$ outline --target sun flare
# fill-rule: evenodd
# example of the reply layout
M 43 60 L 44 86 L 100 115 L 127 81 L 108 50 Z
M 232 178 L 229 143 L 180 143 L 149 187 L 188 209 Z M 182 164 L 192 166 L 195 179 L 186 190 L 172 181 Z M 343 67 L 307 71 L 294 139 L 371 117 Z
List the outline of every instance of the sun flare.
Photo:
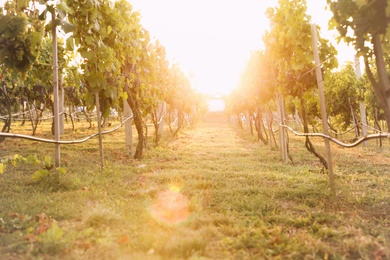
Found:
M 261 35 L 268 27 L 268 21 L 264 14 L 266 8 L 277 1 L 269 0 L 265 5 L 263 1 L 254 0 L 238 1 L 231 1 L 215 0 L 211 1 L 203 0 L 192 1 L 170 0 L 165 1 L 153 0 L 146 1 L 142 0 L 129 0 L 136 10 L 140 10 L 143 24 L 166 48 L 168 57 L 173 61 L 179 63 L 184 72 L 188 74 L 192 82 L 193 87 L 199 91 L 208 94 L 228 94 L 236 85 L 252 50 L 259 49 L 262 45 Z
M 167 51 L 168 59 L 179 64 L 181 68 L 190 78 L 193 87 L 200 92 L 211 95 L 228 94 L 237 86 L 238 82 L 252 51 L 263 48 L 262 36 L 269 27 L 269 22 L 265 14 L 267 8 L 277 6 L 277 0 L 247 0 L 243 1 L 235 0 L 228 1 L 220 0 L 189 0 L 185 1 L 179 0 L 129 0 L 135 10 L 140 11 L 144 27 L 158 40 L 164 45 Z M 327 33 L 327 37 L 334 37 L 326 31 L 331 11 L 325 10 L 326 0 L 307 0 L 308 13 L 317 24 Z M 340 50 L 341 60 L 353 59 L 350 48 L 343 44 L 338 46 Z
M 180 193 L 181 188 L 176 185 L 171 185 L 167 190 L 159 192 L 157 196 L 156 200 L 150 208 L 150 214 L 157 220 L 164 223 L 169 224 L 178 224 L 188 220 L 190 215 L 189 206 L 189 202 L 188 198 L 184 195 Z

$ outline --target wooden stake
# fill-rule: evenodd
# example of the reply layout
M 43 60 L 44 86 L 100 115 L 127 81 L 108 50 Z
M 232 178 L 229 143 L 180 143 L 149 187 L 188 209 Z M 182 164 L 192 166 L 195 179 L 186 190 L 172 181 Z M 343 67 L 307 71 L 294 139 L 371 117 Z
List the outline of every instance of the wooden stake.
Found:
M 99 137 L 99 143 L 101 162 L 101 167 L 103 170 L 104 166 L 104 159 L 103 146 L 102 139 L 101 122 L 100 107 L 99 94 L 97 91 L 95 94 L 96 109 L 97 117 L 97 121 Z
M 60 135 L 63 135 L 64 133 L 64 111 L 65 113 L 64 104 L 64 96 L 63 81 L 63 75 L 60 76 L 58 86 L 59 109 L 59 124 L 60 130 L 59 128 Z
M 161 120 L 163 116 L 164 118 L 166 114 L 166 102 L 160 102 L 158 108 L 158 119 L 156 119 L 160 121 L 160 123 L 158 129 L 158 133 L 161 137 L 162 136 L 164 128 L 164 120 Z
M 322 74 L 320 66 L 320 61 L 318 49 L 318 45 L 317 26 L 313 23 L 311 26 L 313 42 L 313 51 L 315 60 L 316 68 L 316 75 L 320 98 L 320 102 L 322 122 L 323 128 L 323 134 L 329 136 L 329 132 L 328 128 L 326 108 L 325 101 L 323 81 Z M 324 139 L 327 158 L 329 183 L 332 194 L 335 194 L 335 187 L 333 169 L 333 164 L 330 143 L 328 139 Z
M 284 104 L 284 100 L 282 95 L 278 93 L 277 98 L 277 105 L 278 119 L 279 129 L 280 143 L 281 155 L 283 162 L 287 163 L 288 162 L 288 158 L 287 143 L 286 130 L 280 125 L 284 125 L 284 109 L 285 111 Z
M 52 12 L 52 41 L 53 63 L 53 84 L 54 106 L 54 137 L 56 141 L 60 141 L 60 137 L 59 108 L 59 98 L 58 75 L 58 63 L 57 44 L 57 40 L 55 20 L 55 12 Z M 60 144 L 55 144 L 55 166 L 58 167 L 60 166 Z
M 132 149 L 133 143 L 132 124 L 133 120 L 131 119 L 125 122 L 125 132 L 126 148 L 126 152 L 130 155 L 132 155 L 133 151 Z M 124 113 L 124 118 L 126 118 L 132 116 L 133 116 L 132 110 L 131 109 L 126 99 L 123 101 Z
M 362 125 L 362 131 L 363 137 L 367 136 L 368 132 L 367 125 L 366 112 L 364 103 L 361 100 L 359 103 L 360 113 Z M 361 77 L 361 71 L 359 57 L 357 56 L 355 56 L 355 68 L 356 78 L 359 80 Z M 362 145 L 366 146 L 368 145 L 368 141 L 366 141 L 362 143 L 364 144 Z

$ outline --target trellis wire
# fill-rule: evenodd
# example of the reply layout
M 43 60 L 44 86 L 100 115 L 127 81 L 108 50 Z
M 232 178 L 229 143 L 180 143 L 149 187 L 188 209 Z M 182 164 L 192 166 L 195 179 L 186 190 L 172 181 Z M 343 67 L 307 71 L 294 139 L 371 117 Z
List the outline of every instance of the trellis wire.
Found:
M 355 126 L 351 128 L 346 130 L 343 132 L 335 132 L 334 130 L 330 129 L 330 132 L 336 135 L 341 135 L 341 136 L 346 134 L 356 129 L 358 127 L 356 126 Z M 385 133 L 383 131 L 379 130 L 361 122 L 358 122 L 358 125 L 365 126 L 371 130 L 375 132 L 381 133 Z M 286 122 L 295 122 L 295 120 L 291 120 L 285 119 Z M 317 127 L 321 125 L 321 123 L 318 123 L 318 124 L 313 127 Z M 303 126 L 301 125 L 303 124 L 299 123 L 300 126 Z M 277 121 L 275 118 L 274 121 Z
M 26 135 L 20 134 L 4 133 L 0 132 L 0 136 L 2 137 L 9 138 L 18 138 L 36 141 L 47 143 L 58 144 L 76 144 L 85 142 L 90 139 L 98 135 L 100 133 L 96 133 L 88 136 L 82 139 L 74 140 L 64 140 L 58 141 L 51 139 L 42 138 Z M 112 129 L 108 130 L 102 132 L 102 134 L 106 134 L 111 133 L 115 131 L 121 127 L 128 120 L 133 118 L 133 116 L 132 116 L 125 118 L 119 125 Z
M 346 143 L 342 142 L 339 140 L 330 136 L 325 135 L 321 133 L 300 133 L 294 130 L 290 127 L 286 125 L 280 124 L 280 126 L 287 129 L 297 136 L 303 136 L 320 137 L 325 138 L 335 143 L 340 146 L 347 148 L 350 148 L 355 147 L 367 140 L 379 138 L 390 138 L 390 133 L 386 133 L 372 134 L 366 136 L 358 139 L 358 140 L 352 143 Z
M 367 127 L 371 130 L 380 134 L 384 134 L 382 135 L 375 136 L 371 135 L 367 135 L 370 137 L 368 139 L 380 138 L 385 137 L 390 137 L 389 134 L 377 129 L 370 126 L 366 124 L 360 122 L 357 124 L 362 125 L 363 125 Z M 340 135 L 342 136 L 356 129 L 357 126 L 355 126 L 351 128 L 339 133 L 332 130 L 330 130 L 331 133 L 336 135 Z M 262 120 L 264 127 L 268 130 L 270 130 L 267 125 L 267 120 L 263 118 Z M 289 119 L 285 119 L 284 121 L 289 122 L 296 122 L 296 120 Z M 278 132 L 280 130 L 278 129 L 272 129 L 274 133 Z M 365 140 L 358 140 L 359 142 L 359 144 L 364 141 L 367 141 Z M 289 128 L 289 130 L 293 128 L 286 126 L 288 125 L 281 125 Z M 321 123 L 319 123 L 314 127 L 317 127 L 321 125 Z M 275 122 L 279 121 L 278 120 L 274 118 L 273 121 Z M 319 134 L 315 133 L 315 136 L 320 136 Z M 310 135 L 314 136 L 314 134 L 308 134 L 306 135 Z M 294 131 L 293 133 L 299 133 L 295 131 Z M 300 126 L 303 126 L 301 125 L 303 124 L 299 123 Z M 332 138 L 334 137 L 330 137 L 328 138 Z
M 31 115 L 30 113 L 31 113 L 30 111 L 26 111 L 26 112 L 15 114 L 14 113 L 10 120 L 17 121 L 24 121 L 28 119 L 29 118 L 16 118 L 19 116 L 24 114 Z M 74 117 L 78 114 L 84 115 L 84 113 L 82 112 L 76 111 L 78 112 L 74 112 L 71 114 L 69 114 L 65 112 L 61 112 L 60 115 L 65 115 L 69 116 Z M 37 119 L 41 121 L 45 120 L 49 120 L 54 118 L 54 116 L 47 116 L 45 117 L 41 117 Z M 10 117 L 8 116 L 0 116 L 0 119 L 2 120 L 6 120 Z M 91 115 L 88 115 L 90 119 L 93 119 L 97 117 L 97 116 L 93 114 L 89 114 Z

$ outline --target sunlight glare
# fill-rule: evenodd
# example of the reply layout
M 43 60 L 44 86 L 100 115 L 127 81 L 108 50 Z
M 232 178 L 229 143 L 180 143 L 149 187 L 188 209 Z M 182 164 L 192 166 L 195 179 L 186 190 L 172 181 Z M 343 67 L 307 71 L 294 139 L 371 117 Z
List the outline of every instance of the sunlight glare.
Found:
M 252 50 L 262 48 L 262 34 L 269 27 L 269 23 L 264 14 L 266 8 L 276 3 L 276 0 L 261 1 L 257 0 L 240 1 L 236 0 L 229 1 L 219 0 L 190 0 L 186 1 L 178 0 L 129 0 L 136 10 L 141 11 L 142 23 L 166 48 L 168 59 L 178 63 L 184 72 L 191 77 L 193 87 L 204 94 L 228 94 L 237 85 L 238 81 Z
M 189 206 L 189 201 L 186 196 L 180 193 L 181 188 L 177 185 L 170 185 L 169 189 L 158 193 L 155 203 L 151 206 L 150 210 L 150 214 L 157 220 L 164 223 L 169 224 L 178 224 L 188 220 L 190 215 Z
M 226 106 L 225 101 L 222 99 L 210 99 L 208 102 L 208 106 L 209 112 L 217 112 L 224 111 Z

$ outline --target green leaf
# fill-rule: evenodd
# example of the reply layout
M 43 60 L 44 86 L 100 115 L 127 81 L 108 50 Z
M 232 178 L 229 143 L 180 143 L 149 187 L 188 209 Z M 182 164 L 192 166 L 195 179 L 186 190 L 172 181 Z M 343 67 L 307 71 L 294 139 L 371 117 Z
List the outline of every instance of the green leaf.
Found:
M 127 100 L 128 98 L 128 96 L 127 92 L 122 92 L 122 98 L 123 100 Z
M 96 19 L 97 19 L 98 15 L 98 11 L 97 9 L 92 9 L 92 11 L 90 15 L 90 20 L 93 21 Z M 89 1 L 87 0 L 87 2 L 91 2 Z M 93 4 L 92 7 L 93 8 Z
M 53 5 L 47 5 L 46 10 L 51 13 L 55 13 L 55 9 Z
M 304 66 L 302 63 L 296 63 L 298 64 L 294 64 L 292 65 L 294 70 L 299 71 L 297 70 L 302 70 Z
M 37 155 L 29 155 L 26 159 L 28 164 L 30 164 L 37 165 L 41 163 L 41 162 L 42 161 L 38 160 Z
M 98 87 L 98 83 L 99 83 L 97 79 L 96 80 L 95 72 L 94 75 L 90 74 L 86 79 L 88 82 L 90 87 L 94 89 L 94 88 Z M 88 93 L 86 94 L 87 98 L 86 96 L 86 101 L 91 100 L 93 99 L 91 98 L 90 98 Z
M 12 164 L 15 168 L 17 165 L 17 161 L 16 160 L 12 160 Z
M 93 93 L 87 92 L 86 94 L 85 92 L 84 98 L 86 102 L 87 106 L 88 105 L 94 104 L 95 99 L 95 95 Z
M 6 168 L 5 164 L 1 163 L 0 164 L 0 174 L 3 174 L 5 170 L 5 166 Z
M 63 10 L 61 10 L 57 8 L 57 17 L 59 18 L 55 19 L 60 21 L 61 24 L 63 22 L 66 17 L 66 12 Z
M 1 159 L 0 162 L 4 164 L 6 164 L 10 161 L 7 159 Z
M 74 13 L 73 9 L 69 8 L 66 3 L 66 2 L 62 0 L 57 6 L 58 9 L 64 11 L 69 14 L 73 14 Z
M 74 50 L 75 44 L 74 46 L 74 41 L 73 37 L 68 37 L 66 40 L 66 48 L 69 50 Z
M 57 166 L 56 171 L 61 174 L 66 174 L 66 169 L 62 167 L 58 167 Z
M 355 0 L 356 3 L 359 8 L 363 7 L 362 6 L 367 4 L 367 0 Z
M 103 61 L 99 62 L 98 63 L 98 68 L 100 72 L 105 72 L 106 70 L 106 66 L 103 62 Z
M 110 26 L 108 26 L 107 29 L 107 35 L 109 35 L 112 31 L 112 27 Z
M 61 28 L 63 29 L 65 33 L 69 33 L 74 31 L 76 28 L 76 26 L 66 21 L 63 21 L 62 24 Z
M 23 157 L 17 154 L 16 155 L 15 153 L 14 158 L 12 161 L 12 165 L 15 167 L 17 166 L 18 162 L 23 162 Z
M 46 20 L 47 10 L 46 8 L 39 16 L 39 20 L 44 21 Z
M 0 34 L 2 34 L 7 30 L 8 26 L 8 20 L 7 16 L 0 14 Z
M 115 98 L 115 89 L 111 87 L 107 87 L 104 91 L 104 93 L 105 97 L 113 99 Z
M 17 3 L 18 8 L 22 10 L 28 7 L 29 1 L 30 0 L 18 0 Z
M 103 39 L 106 38 L 107 34 L 106 28 L 102 27 L 104 28 L 102 28 L 99 30 L 101 38 Z M 98 30 L 97 28 L 96 30 Z
M 103 111 L 102 110 L 102 115 L 104 118 L 108 118 L 110 114 L 110 108 L 109 107 L 105 107 Z
M 49 156 L 45 156 L 44 159 L 44 167 L 47 169 L 51 169 L 53 166 L 52 162 L 52 158 Z
M 95 55 L 93 51 L 84 51 L 79 54 L 84 58 L 86 58 L 91 62 L 92 62 L 96 60 L 95 57 Z
M 36 181 L 40 181 L 48 177 L 49 175 L 49 170 L 45 169 L 42 169 L 37 171 L 33 174 L 32 179 Z
M 87 36 L 86 35 L 85 40 L 88 45 L 92 45 L 93 43 L 93 38 L 89 36 Z
M 56 222 L 54 222 L 50 228 L 44 233 L 42 234 L 38 237 L 38 241 L 45 244 L 56 244 L 60 242 L 63 236 L 63 229 L 60 228 Z

